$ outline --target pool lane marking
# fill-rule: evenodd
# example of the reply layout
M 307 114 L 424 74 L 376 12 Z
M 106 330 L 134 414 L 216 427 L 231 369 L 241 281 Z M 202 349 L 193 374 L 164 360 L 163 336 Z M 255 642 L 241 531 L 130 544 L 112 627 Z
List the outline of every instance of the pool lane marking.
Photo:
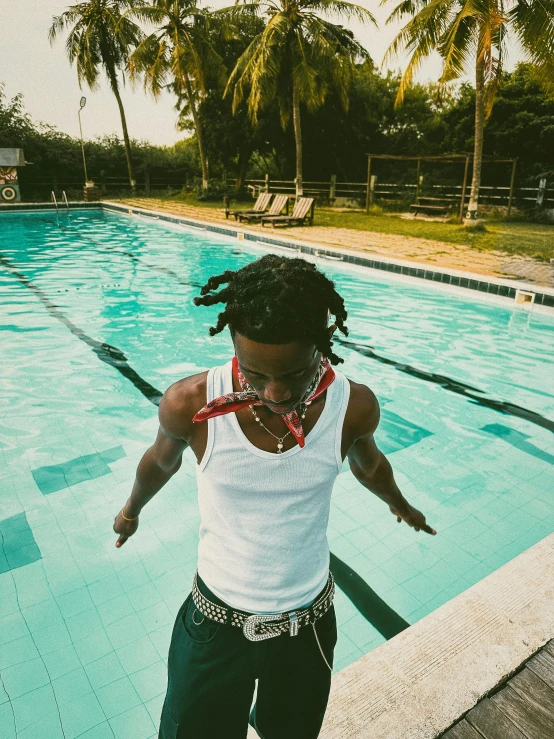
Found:
M 101 361 L 111 366 L 121 373 L 126 379 L 130 380 L 137 389 L 153 404 L 158 405 L 163 394 L 140 376 L 129 364 L 123 352 L 118 348 L 104 342 L 100 342 L 90 336 L 82 329 L 76 325 L 50 300 L 48 296 L 23 273 L 18 270 L 6 256 L 0 254 L 0 263 L 13 275 L 17 278 L 19 282 L 33 292 L 43 304 L 49 313 L 68 328 L 72 334 L 92 348 L 93 351 Z
M 0 253 L 0 263 L 26 287 L 36 295 L 51 315 L 62 323 L 78 338 L 92 348 L 100 360 L 112 366 L 133 383 L 138 390 L 153 404 L 158 405 L 163 394 L 147 382 L 130 366 L 121 350 L 108 344 L 99 342 L 89 336 L 72 322 L 49 298 L 46 294 L 13 265 L 9 259 Z M 387 605 L 357 573 L 331 553 L 331 558 L 338 585 L 346 594 L 361 614 L 387 639 L 409 626 L 394 610 Z
M 113 246 L 109 244 L 104 244 L 88 236 L 83 235 L 80 231 L 58 224 L 60 230 L 76 234 L 78 238 L 83 240 L 88 241 L 103 250 L 111 249 L 117 253 L 123 254 L 131 259 L 135 263 L 141 264 L 154 271 L 171 276 L 180 284 L 184 286 L 189 286 L 201 288 L 203 284 L 195 282 L 182 280 L 177 273 L 169 268 L 152 264 L 148 262 L 128 251 L 117 246 Z
M 489 408 L 503 414 L 518 417 L 531 422 L 554 433 L 554 421 L 547 418 L 536 412 L 508 402 L 497 400 L 483 396 L 483 391 L 446 376 L 419 369 L 410 365 L 387 358 L 378 354 L 366 345 L 346 340 L 339 337 L 333 337 L 333 340 L 356 351 L 363 356 L 393 367 L 399 371 L 429 382 L 435 383 L 452 392 L 469 398 L 472 402 Z

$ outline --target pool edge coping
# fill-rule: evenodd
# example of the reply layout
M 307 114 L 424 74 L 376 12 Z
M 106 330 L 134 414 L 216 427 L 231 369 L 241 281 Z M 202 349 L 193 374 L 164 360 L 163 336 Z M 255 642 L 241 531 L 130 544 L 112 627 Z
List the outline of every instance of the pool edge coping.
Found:
M 330 701 L 320 739 L 366 737 L 370 727 L 373 739 L 432 739 L 450 726 L 554 636 L 554 591 L 550 583 L 554 583 L 554 534 L 551 534 L 510 561 L 403 632 L 334 675 Z M 187 220 L 173 218 L 185 225 Z
M 554 637 L 554 533 L 539 542 L 399 634 L 333 675 L 330 698 L 320 737 L 324 739 L 364 739 L 370 734 L 373 739 L 434 739 L 462 717 L 482 698 L 503 682 L 525 661 Z
M 231 225 L 220 226 L 212 222 L 129 205 L 123 205 L 113 201 L 100 201 L 99 206 L 108 212 L 133 213 L 169 222 L 192 226 L 241 240 L 239 234 L 243 234 L 243 240 L 264 245 L 281 247 L 315 256 L 341 257 L 341 262 L 413 278 L 441 284 L 446 287 L 451 287 L 474 291 L 487 295 L 515 300 L 516 290 L 535 293 L 535 301 L 531 309 L 539 308 L 538 312 L 551 314 L 554 310 L 554 289 L 547 286 L 484 275 L 453 269 L 427 269 L 422 262 L 415 262 L 377 255 L 375 259 L 361 256 L 354 250 L 326 245 L 321 247 L 294 237 L 280 238 L 265 236 L 259 232 Z

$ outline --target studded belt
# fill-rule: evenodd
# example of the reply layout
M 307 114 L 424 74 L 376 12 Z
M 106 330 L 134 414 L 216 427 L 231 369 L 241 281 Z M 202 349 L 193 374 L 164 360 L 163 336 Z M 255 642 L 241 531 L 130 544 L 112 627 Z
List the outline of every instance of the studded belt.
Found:
M 335 591 L 334 579 L 330 571 L 329 578 L 323 591 L 309 607 L 274 615 L 252 614 L 218 605 L 210 600 L 199 590 L 197 582 L 197 573 L 195 573 L 192 591 L 192 598 L 197 610 L 207 618 L 223 624 L 229 624 L 242 629 L 245 637 L 251 641 L 258 641 L 289 632 L 290 636 L 296 635 L 299 628 L 313 623 L 323 616 L 332 605 Z

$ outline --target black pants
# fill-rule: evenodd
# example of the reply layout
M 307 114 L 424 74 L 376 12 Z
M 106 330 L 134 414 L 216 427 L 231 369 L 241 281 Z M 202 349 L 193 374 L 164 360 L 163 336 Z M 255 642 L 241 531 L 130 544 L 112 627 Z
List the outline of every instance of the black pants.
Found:
M 170 645 L 168 663 L 168 688 L 162 712 L 159 739 L 246 739 L 249 721 L 262 739 L 315 739 L 319 734 L 327 705 L 331 683 L 331 673 L 322 656 L 316 641 L 312 625 L 300 628 L 296 637 L 286 633 L 257 642 L 248 641 L 240 628 L 205 618 L 196 610 L 190 593 L 178 612 Z M 337 640 L 336 609 L 332 606 L 314 625 L 328 664 L 332 666 L 334 649 Z M 219 605 L 227 605 L 213 594 L 198 576 L 198 587 L 205 596 Z M 256 704 L 250 714 L 256 678 L 258 682 Z

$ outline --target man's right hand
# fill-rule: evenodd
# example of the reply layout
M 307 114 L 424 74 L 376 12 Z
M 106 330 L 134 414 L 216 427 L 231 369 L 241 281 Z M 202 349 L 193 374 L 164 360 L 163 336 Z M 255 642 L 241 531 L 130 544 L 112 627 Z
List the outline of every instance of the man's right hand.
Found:
M 134 534 L 138 528 L 139 522 L 138 516 L 136 519 L 129 521 L 124 519 L 121 510 L 115 518 L 113 528 L 115 533 L 119 534 L 119 537 L 116 542 L 115 546 L 119 548 L 126 542 L 128 538 Z

